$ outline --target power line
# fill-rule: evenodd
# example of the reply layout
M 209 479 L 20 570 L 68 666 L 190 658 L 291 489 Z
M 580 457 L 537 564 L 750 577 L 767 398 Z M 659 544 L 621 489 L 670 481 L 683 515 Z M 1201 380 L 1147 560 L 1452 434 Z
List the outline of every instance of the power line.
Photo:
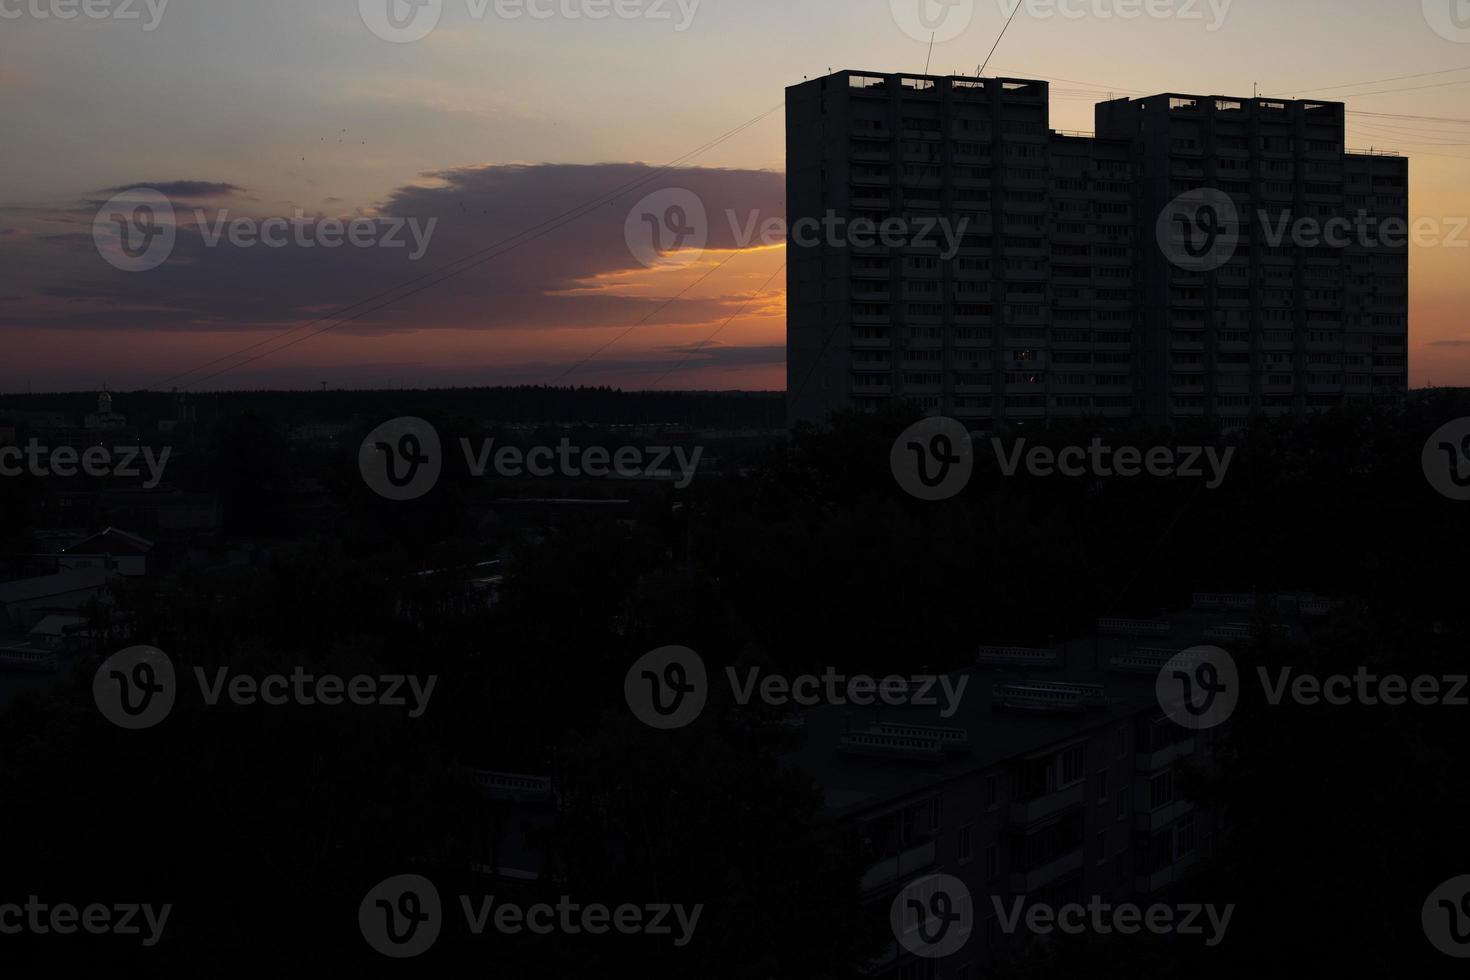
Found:
M 645 324 L 656 315 L 669 307 L 721 269 L 734 258 L 741 254 L 741 250 L 734 250 L 723 260 L 698 279 L 688 285 L 678 293 L 628 327 L 611 340 L 590 353 L 580 361 L 566 369 L 551 382 L 552 386 L 558 383 L 627 336 L 636 328 Z
M 1414 156 L 1431 156 L 1452 159 L 1470 161 L 1470 156 L 1464 156 L 1452 154 L 1437 153 L 1428 151 L 1415 151 Z
M 1328 91 L 1334 91 L 1346 88 L 1353 88 L 1358 86 L 1430 77 L 1470 70 L 1470 66 L 1462 67 L 1438 71 L 1376 79 L 1319 88 L 1303 90 L 1293 90 L 1292 95 L 1307 94 L 1313 94 Z M 1288 97 L 1284 94 L 1275 97 Z
M 1470 84 L 1470 79 L 1463 79 L 1458 81 L 1419 86 L 1390 89 L 1368 92 L 1353 92 L 1344 94 L 1341 98 L 1346 99 L 1421 91 Z
M 452 269 L 429 284 L 435 285 L 540 238 L 642 186 L 666 171 L 689 161 L 751 127 L 782 107 L 777 105 L 705 144 L 609 192 L 524 230 L 437 268 L 346 306 L 328 315 L 298 326 L 166 379 L 161 386 L 247 353 L 297 332 L 325 323 L 327 327 L 190 383 L 192 387 L 270 355 L 290 348 L 301 342 L 424 291 L 415 289 L 335 323 L 330 323 L 355 308 L 393 294 Z M 468 262 L 462 269 L 452 268 Z
M 1139 90 L 1135 90 L 1119 86 L 1112 86 L 1105 83 L 1065 78 L 1051 74 L 1035 75 L 1029 72 L 1013 69 L 998 68 L 998 70 L 1017 72 L 1019 76 L 1045 78 L 1050 80 L 1095 87 L 1099 90 L 1118 93 L 1131 94 L 1147 94 Z
M 995 52 L 1021 8 L 1022 4 L 1017 4 L 1015 8 L 1012 12 L 989 53 L 977 72 L 977 77 L 983 76 L 985 69 L 988 65 L 989 61 Z
M 505 249 L 485 259 L 497 257 L 540 237 L 608 203 L 631 190 L 646 183 L 668 169 L 687 161 L 741 132 L 781 107 L 777 106 L 705 145 L 681 156 L 665 166 L 646 174 L 599 198 L 571 209 L 557 216 L 468 255 L 448 263 L 436 269 L 342 308 L 332 314 L 293 328 L 275 336 L 175 376 L 168 381 L 186 376 L 204 368 L 236 357 L 298 331 L 335 319 L 355 307 L 392 294 L 462 263 L 468 262 L 497 249 Z M 354 320 L 423 290 L 415 290 L 388 302 L 353 316 Z M 481 263 L 475 262 L 438 279 L 434 283 L 444 281 Z M 202 380 L 209 380 L 225 372 L 217 372 Z M 275 350 L 284 350 L 295 344 L 293 342 Z M 260 358 L 251 358 L 240 365 L 251 363 Z M 541 234 L 532 234 L 541 229 L 547 229 Z M 315 336 L 324 331 L 318 331 L 308 336 Z M 521 237 L 526 240 L 517 242 Z
M 1461 124 L 1470 124 L 1470 118 L 1462 117 L 1441 117 L 1375 112 L 1356 110 L 1348 110 L 1347 114 L 1367 117 L 1401 119 L 1407 120 Z
M 742 304 L 736 312 L 708 337 L 695 348 L 687 353 L 685 357 L 653 382 L 654 389 L 673 373 L 681 368 L 697 353 L 710 343 L 750 306 L 749 305 L 762 295 L 776 278 L 787 267 L 784 261 L 778 268 L 756 292 Z

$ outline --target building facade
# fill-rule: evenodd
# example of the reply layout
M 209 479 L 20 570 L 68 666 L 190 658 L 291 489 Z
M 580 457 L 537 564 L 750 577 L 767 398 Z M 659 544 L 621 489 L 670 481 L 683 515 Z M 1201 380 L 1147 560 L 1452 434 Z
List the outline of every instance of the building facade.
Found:
M 961 882 L 971 927 L 960 946 L 937 958 L 921 955 L 897 934 L 866 974 L 882 980 L 972 980 L 1045 939 L 1006 922 L 1017 903 L 1055 907 L 1092 902 L 1146 906 L 1169 901 L 1198 868 L 1217 854 L 1229 832 L 1228 815 L 1197 801 L 1190 789 L 1215 769 L 1217 741 L 1230 723 L 1228 711 L 1207 724 L 1185 727 L 1169 716 L 1159 701 L 1159 677 L 1179 652 L 1222 643 L 1239 653 L 1246 645 L 1288 642 L 1310 634 L 1332 604 L 1313 594 L 1196 593 L 1190 608 L 1150 620 L 1100 619 L 1095 633 L 1038 649 L 982 647 L 954 714 L 943 718 L 938 709 L 819 707 L 803 713 L 797 762 L 823 790 L 826 817 L 849 830 L 852 845 L 863 857 L 862 896 L 875 931 L 887 931 L 894 902 L 912 885 L 939 874 Z
M 1166 95 L 1099 104 L 1094 137 L 1051 130 L 1046 81 L 873 74 L 845 71 L 788 88 L 788 415 L 792 421 L 819 420 L 836 409 L 872 410 L 899 398 L 981 429 L 1045 418 L 1136 418 L 1159 422 L 1205 417 L 1236 426 L 1252 416 L 1396 401 L 1407 387 L 1407 244 L 1383 234 L 1383 221 L 1407 217 L 1407 160 L 1389 155 L 1344 153 L 1342 104 Z M 795 229 L 894 222 L 902 231 L 889 239 L 798 235 Z M 1352 233 L 1311 244 L 1309 221 L 1324 225 L 1347 218 Z M 1182 201 L 1193 208 L 1179 228 L 1162 219 Z M 1214 261 L 1190 262 L 1202 234 Z

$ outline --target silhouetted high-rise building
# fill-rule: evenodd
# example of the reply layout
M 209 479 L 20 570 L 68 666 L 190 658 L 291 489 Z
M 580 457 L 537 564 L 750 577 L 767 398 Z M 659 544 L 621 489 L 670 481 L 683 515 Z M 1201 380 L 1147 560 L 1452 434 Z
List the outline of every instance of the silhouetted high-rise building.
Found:
M 872 409 L 901 398 L 976 427 L 1052 417 L 1136 417 L 1157 421 L 1204 416 L 1240 425 L 1253 413 L 1278 414 L 1343 404 L 1397 399 L 1406 387 L 1406 243 L 1383 240 L 1383 219 L 1406 217 L 1407 161 L 1390 155 L 1344 154 L 1342 104 L 1167 95 L 1099 104 L 1096 136 L 1052 131 L 1046 81 L 876 74 L 845 71 L 788 88 L 788 413 L 793 420 L 818 419 L 838 408 Z M 1312 228 L 1337 234 L 1312 245 Z
M 1098 136 L 1134 142 L 1139 213 L 1144 217 L 1137 288 L 1139 313 L 1138 404 L 1142 413 L 1156 419 L 1207 416 L 1241 424 L 1252 414 L 1278 415 L 1355 403 L 1393 403 L 1407 388 L 1407 159 L 1380 153 L 1345 153 L 1343 103 L 1165 95 L 1105 102 L 1095 109 Z M 1211 223 L 1230 238 L 1218 252 L 1192 261 L 1182 236 L 1200 234 Z M 1188 206 L 1166 213 L 1184 195 Z

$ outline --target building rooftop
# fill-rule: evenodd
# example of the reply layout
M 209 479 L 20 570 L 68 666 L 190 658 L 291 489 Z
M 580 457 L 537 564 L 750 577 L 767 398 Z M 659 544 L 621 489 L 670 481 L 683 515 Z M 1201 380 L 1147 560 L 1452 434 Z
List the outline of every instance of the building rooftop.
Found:
M 31 601 L 95 589 L 100 589 L 108 579 L 109 573 L 101 569 L 90 568 L 13 581 L 0 584 L 0 604 L 6 604 Z
M 112 527 L 108 528 L 64 549 L 65 554 L 76 555 L 146 556 L 153 548 L 153 542 L 135 534 Z
M 952 687 L 963 677 L 968 682 L 955 715 L 941 718 L 941 708 L 822 706 L 800 714 L 804 743 L 789 760 L 812 775 L 825 794 L 825 815 L 834 818 L 848 816 L 932 789 L 951 781 L 992 769 L 1010 759 L 1026 756 L 1096 729 L 1120 724 L 1140 713 L 1158 711 L 1154 675 L 1109 671 L 1110 658 L 1140 648 L 1182 650 L 1208 643 L 1204 634 L 1214 628 L 1251 619 L 1250 612 L 1222 610 L 1173 612 L 1160 621 L 1168 621 L 1168 635 L 1158 637 L 1088 636 L 1055 645 L 1061 666 L 1056 670 L 980 667 L 950 676 Z M 966 754 L 947 752 L 939 760 L 874 758 L 844 753 L 839 748 L 841 736 L 847 731 L 862 732 L 879 723 L 966 730 L 969 748 Z M 1103 686 L 1107 702 L 1074 713 L 996 709 L 995 686 L 1027 681 Z

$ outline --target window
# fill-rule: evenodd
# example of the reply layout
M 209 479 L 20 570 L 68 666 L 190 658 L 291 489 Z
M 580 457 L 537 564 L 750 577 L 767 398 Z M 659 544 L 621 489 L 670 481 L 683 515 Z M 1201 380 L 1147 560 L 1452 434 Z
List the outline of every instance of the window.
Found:
M 1150 780 L 1150 811 L 1157 810 L 1174 801 L 1173 772 L 1164 772 Z
M 1128 753 L 1128 741 L 1126 729 L 1120 728 L 1117 732 L 1117 756 L 1124 759 Z
M 1084 779 L 1085 749 L 1085 743 L 1080 743 L 1064 750 L 1061 754 L 1061 780 L 1058 788 L 1069 786 Z
M 1098 783 L 1097 798 L 1100 801 L 1106 801 L 1109 795 L 1108 787 L 1109 779 L 1109 772 L 1106 770 L 1102 770 L 1097 773 L 1097 785 Z
M 973 848 L 973 825 L 967 825 L 959 829 L 958 846 L 958 861 L 963 864 L 972 861 L 974 857 Z
M 1196 848 L 1196 832 L 1194 815 L 1190 814 L 1179 821 L 1176 826 L 1176 854 L 1181 857 L 1193 853 Z

